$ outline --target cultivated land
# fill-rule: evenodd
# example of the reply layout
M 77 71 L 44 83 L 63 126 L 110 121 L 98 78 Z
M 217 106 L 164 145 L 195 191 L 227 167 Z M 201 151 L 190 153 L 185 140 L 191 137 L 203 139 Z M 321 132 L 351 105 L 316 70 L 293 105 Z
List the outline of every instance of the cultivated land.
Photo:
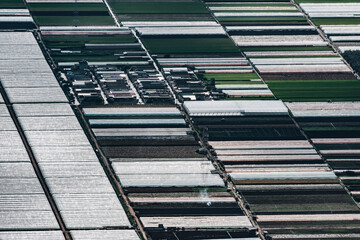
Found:
M 286 0 L 260 1 L 155 0 L 55 1 L 30 0 L 26 1 L 1 1 L 0 42 L 0 178 L 0 188 L 3 198 L 0 204 L 0 239 L 149 239 L 183 240 L 188 239 L 214 240 L 218 239 L 271 240 L 290 239 L 359 239 L 360 225 L 360 123 L 360 81 L 349 66 L 359 73 L 358 60 L 360 28 L 356 25 L 359 1 L 299 0 L 294 3 Z

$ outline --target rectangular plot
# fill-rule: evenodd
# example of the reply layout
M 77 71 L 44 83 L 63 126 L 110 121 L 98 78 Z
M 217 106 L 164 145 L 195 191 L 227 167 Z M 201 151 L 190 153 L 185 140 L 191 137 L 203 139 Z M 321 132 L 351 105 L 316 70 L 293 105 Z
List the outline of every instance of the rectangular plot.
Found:
M 122 227 L 131 227 L 130 223 L 124 211 L 122 210 L 102 210 L 100 211 L 88 210 L 86 211 L 61 211 L 62 216 L 64 220 L 66 226 L 70 229 L 80 229 L 99 228 Z
M 27 45 L 25 44 L 21 45 L 21 46 L 9 43 L 7 46 L 0 46 L 0 59 L 8 60 L 13 59 L 42 59 L 44 58 L 41 50 L 39 46 L 34 44 L 35 45 Z
M 80 131 L 74 130 L 72 131 L 26 131 L 25 134 L 28 140 L 31 147 L 40 146 L 88 146 L 89 142 L 86 136 L 82 130 Z
M 47 88 L 49 87 L 43 87 L 41 88 L 7 88 L 6 91 L 8 96 L 11 103 L 68 103 L 68 101 L 61 88 L 59 87 Z
M 307 154 L 305 155 L 313 154 L 317 154 L 316 150 L 314 149 L 298 149 L 274 150 L 260 150 L 262 149 L 256 150 L 251 150 L 245 149 L 247 150 L 216 150 L 217 156 L 226 156 L 245 155 L 298 155 Z
M 0 211 L 0 230 L 28 229 L 40 230 L 41 229 L 59 229 L 59 226 L 55 217 L 52 211 Z
M 69 104 L 65 103 L 56 103 L 50 104 L 46 103 L 48 104 L 14 104 L 13 107 L 18 117 L 25 117 L 46 116 L 74 116 L 74 113 L 71 108 Z M 1 104 L 0 107 L 1 109 Z
M 8 211 L 36 211 L 34 210 L 41 211 L 52 211 L 52 210 L 48 201 L 45 195 L 46 194 L 30 194 L 28 195 L 1 195 L 0 200 L 0 209 Z
M 297 103 L 286 103 L 292 113 L 296 117 L 336 117 L 353 117 L 360 116 L 360 103 L 354 102 L 335 102 L 331 103 L 325 102 L 315 102 L 317 103 L 311 102 Z
M 327 44 L 320 36 L 316 35 L 263 35 L 257 35 L 251 36 L 248 35 L 244 36 L 230 36 L 235 42 L 238 46 L 243 46 L 241 47 L 250 46 L 306 46 L 327 46 Z
M 188 217 L 141 217 L 140 219 L 146 228 L 158 227 L 159 224 L 163 224 L 165 228 L 175 227 L 179 228 L 183 227 L 188 228 L 252 228 L 252 225 L 246 216 L 196 216 L 192 217 L 190 216 Z
M 10 44 L 14 45 L 22 45 L 27 44 L 39 46 L 36 40 L 31 32 L 0 32 L 0 45 L 6 45 L 6 46 Z
M 23 143 L 18 132 L 16 131 L 0 131 L 0 146 L 3 147 L 16 147 L 23 146 Z
M 0 71 L 2 74 L 21 75 L 24 73 L 28 73 L 31 72 L 35 74 L 40 73 L 46 73 L 51 74 L 52 72 L 50 67 L 44 58 L 40 59 L 34 59 L 31 61 L 25 60 L 27 59 L 19 60 L 1 60 L 0 58 Z M 21 66 L 21 68 L 18 67 Z
M 3 100 L 1 94 L 0 97 L 0 117 L 7 117 L 11 115 L 9 113 L 7 107 L 5 104 L 2 104 Z
M 137 234 L 134 230 L 73 230 L 70 232 L 74 240 L 85 240 L 83 239 L 90 240 L 107 239 L 112 240 L 119 239 L 134 240 L 138 240 L 139 238 Z
M 30 160 L 27 152 L 24 146 L 18 145 L 20 146 L 0 146 L 0 162 L 30 162 Z
M 75 163 L 41 163 L 39 164 L 42 172 L 45 178 L 54 177 L 66 177 L 95 176 L 105 176 L 105 173 L 100 163 L 101 162 L 85 163 L 79 163 L 73 162 Z
M 18 162 L 19 163 L 0 163 L 0 177 L 3 178 L 36 178 L 36 176 L 35 172 L 31 163 L 27 162 L 22 163 Z
M 84 193 L 89 194 L 95 193 L 99 194 L 104 193 L 113 193 L 114 191 L 109 181 L 106 176 L 102 177 L 93 177 L 90 176 L 86 177 L 75 177 L 69 178 L 71 177 L 63 178 L 46 178 L 46 181 L 52 194 L 80 194 Z
M 344 64 L 331 64 L 327 65 L 307 64 L 302 65 L 298 64 L 299 65 L 256 65 L 256 67 L 259 71 L 259 72 L 263 74 L 272 73 L 286 74 L 287 73 L 329 73 L 327 74 L 336 73 L 349 73 L 352 71 Z
M 113 193 L 99 194 L 98 193 L 94 194 L 54 194 L 53 196 L 55 201 L 57 205 L 60 210 L 85 210 L 83 209 L 92 210 L 113 210 L 111 209 L 120 210 L 124 210 L 114 191 Z
M 177 162 L 173 161 L 162 161 L 160 162 L 113 162 L 112 165 L 115 171 L 118 175 L 143 174 L 186 174 L 191 173 L 191 174 L 195 173 L 200 174 L 210 174 L 211 170 L 216 170 L 210 161 L 199 161 L 189 162 L 185 163 L 181 161 Z
M 258 221 L 261 222 L 273 222 L 294 221 L 299 222 L 304 221 L 314 222 L 321 221 L 351 221 L 355 221 L 360 220 L 360 214 L 313 214 L 303 215 L 298 214 L 294 215 L 258 215 Z
M 8 117 L 0 117 L 0 131 L 17 131 L 17 129 L 11 117 L 10 116 Z
M 133 127 L 138 125 L 139 126 L 150 126 L 148 125 L 157 126 L 172 126 L 177 127 L 182 126 L 186 126 L 186 123 L 184 119 L 90 119 L 89 122 L 92 127 L 99 127 L 114 126 L 112 127 L 126 126 Z
M 222 187 L 225 185 L 219 175 L 213 174 L 161 174 L 153 175 L 147 174 L 149 175 L 117 175 L 120 179 L 121 184 L 125 187 Z
M 140 34 L 142 36 L 150 36 L 169 35 L 224 35 L 226 34 L 222 27 L 221 26 L 209 27 L 172 27 L 168 26 L 166 27 L 138 27 L 137 30 Z
M 166 117 L 164 116 L 181 116 L 181 113 L 177 108 L 173 107 L 155 107 L 157 108 L 151 107 L 131 107 L 133 108 L 123 107 L 119 108 L 113 107 L 109 107 L 107 108 L 83 108 L 84 114 L 89 117 L 95 117 L 108 116 L 119 117 L 142 116 L 151 116 L 158 115 Z
M 52 73 L 53 72 L 45 73 L 36 73 L 26 72 L 21 74 L 5 73 L 1 74 L 1 82 L 4 88 L 17 88 L 22 87 L 26 88 L 39 87 L 60 87 L 58 82 Z
M 184 107 L 190 116 L 232 116 L 255 115 L 269 114 L 276 115 L 288 115 L 288 111 L 284 104 L 280 101 L 275 101 L 270 100 L 268 101 L 209 101 L 185 102 Z
M 0 232 L 0 238 L 3 240 L 15 240 L 13 239 L 22 240 L 36 240 L 40 239 L 45 240 L 65 240 L 63 233 L 59 230 L 60 231 L 4 231 Z
M 4 179 L 0 178 L 0 195 L 17 194 L 44 194 L 43 190 L 37 178 L 22 178 Z
M 32 147 L 33 152 L 37 161 L 46 163 L 60 163 L 58 164 L 64 163 L 66 164 L 74 162 L 98 162 L 98 159 L 92 147 L 88 144 L 83 146 L 46 146 L 44 147 L 40 146 Z
M 40 117 L 18 117 L 18 119 L 24 131 L 48 131 L 55 130 L 53 131 L 70 130 L 82 130 L 82 128 L 77 119 L 74 115 L 72 116 L 62 116 Z

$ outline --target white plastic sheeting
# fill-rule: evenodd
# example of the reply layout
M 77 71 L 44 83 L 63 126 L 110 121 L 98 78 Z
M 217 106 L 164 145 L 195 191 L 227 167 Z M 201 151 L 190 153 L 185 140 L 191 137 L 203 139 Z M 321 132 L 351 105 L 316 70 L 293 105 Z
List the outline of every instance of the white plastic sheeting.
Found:
M 219 26 L 218 22 L 212 21 L 170 21 L 172 22 L 166 21 L 145 21 L 147 22 L 139 21 L 122 21 L 122 24 L 127 27 L 168 27 L 172 26 L 181 27 L 194 27 Z
M 139 238 L 137 234 L 134 230 L 73 230 L 72 229 L 71 234 L 74 240 L 96 240 L 100 239 L 115 240 L 119 240 L 123 239 L 130 240 L 138 240 Z
M 300 6 L 311 18 L 325 18 L 330 17 L 328 18 L 345 17 L 358 17 L 360 13 L 360 4 L 358 3 L 328 3 L 324 4 L 322 3 L 318 4 L 314 3 L 301 3 Z
M 0 239 L 5 240 L 39 240 L 37 239 L 46 240 L 65 240 L 64 236 L 62 232 L 63 231 L 57 230 L 59 231 L 1 231 L 0 234 Z
M 288 115 L 288 111 L 284 104 L 279 100 L 269 100 L 263 101 L 255 100 L 253 101 L 211 101 L 185 102 L 184 107 L 190 116 L 234 116 L 257 115 Z
M 59 103 L 49 104 L 45 103 L 47 104 L 14 104 L 13 107 L 15 112 L 18 117 L 27 117 L 46 116 L 73 116 L 74 114 L 69 104 L 65 103 Z M 0 111 L 1 109 L 1 104 L 0 106 Z
M 145 228 L 158 227 L 159 224 L 163 224 L 165 228 L 173 227 L 182 228 L 182 227 L 187 228 L 253 228 L 247 216 L 195 216 L 173 217 L 163 217 L 142 217 L 140 218 L 143 223 Z
M 6 88 L 5 90 L 8 96 L 11 103 L 67 103 L 68 101 L 61 88 L 59 87 L 42 87 L 40 88 Z
M 227 35 L 221 26 L 215 26 L 213 27 L 137 27 L 137 31 L 139 32 L 141 36 L 163 35 Z
M 295 117 L 328 117 L 326 116 L 333 117 L 360 117 L 360 103 L 356 102 L 334 102 L 330 103 L 324 102 L 295 102 L 291 103 L 285 103 Z
M 244 46 L 242 47 L 249 46 L 327 46 L 327 42 L 326 42 L 318 35 L 244 35 L 240 36 L 230 36 L 235 42 L 238 46 Z
M 65 130 L 82 130 L 82 129 L 76 117 L 74 116 L 51 116 L 47 117 L 40 116 L 42 117 L 18 117 L 18 119 L 24 131 L 44 131 L 50 130 L 48 131 L 54 130 L 58 131 Z

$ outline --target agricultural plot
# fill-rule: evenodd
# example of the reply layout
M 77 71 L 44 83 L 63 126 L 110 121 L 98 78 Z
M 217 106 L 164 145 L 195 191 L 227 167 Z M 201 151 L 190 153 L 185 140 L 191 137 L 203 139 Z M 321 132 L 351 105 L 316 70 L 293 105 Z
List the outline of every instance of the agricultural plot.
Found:
M 31 13 L 37 25 L 42 26 L 102 26 L 115 25 L 114 21 L 109 14 L 105 4 L 102 1 L 98 2 L 73 2 L 49 1 L 51 2 L 43 1 L 37 1 L 27 0 L 28 6 Z
M 350 50 L 356 50 L 358 45 L 360 32 L 357 24 L 359 23 L 358 13 L 360 12 L 360 5 L 358 1 L 349 2 L 341 3 L 335 3 L 331 1 L 322 1 L 324 2 L 304 3 L 299 4 L 301 7 L 316 25 L 319 25 L 321 29 L 329 38 L 340 51 L 343 52 Z
M 360 6 L 359 1 L 354 1 L 350 3 L 348 2 L 335 3 L 331 1 L 323 1 L 319 3 L 315 1 L 315 3 L 299 3 L 300 6 L 316 25 L 333 25 L 354 24 L 358 24 L 360 20 L 358 17 L 358 14 L 360 10 Z
M 25 9 L 26 7 L 23 0 L 2 0 L 0 4 L 0 9 Z
M 157 61 L 171 79 L 168 79 L 173 82 L 176 81 L 176 73 L 179 69 L 183 69 L 189 72 L 189 68 L 193 69 L 192 72 L 196 74 L 196 78 L 204 84 L 209 92 L 207 93 L 205 97 L 202 97 L 198 100 L 215 99 L 237 99 L 260 98 L 273 98 L 273 95 L 266 85 L 262 81 L 253 70 L 248 61 L 244 58 L 221 58 L 158 58 Z M 177 91 L 181 91 L 181 89 L 176 89 Z M 192 98 L 194 101 L 196 98 Z
M 0 2 L 0 29 L 23 29 L 21 30 L 30 29 L 34 29 L 35 25 L 33 20 L 30 14 L 23 1 L 24 0 L 4 0 Z
M 52 57 L 65 75 L 64 84 L 65 87 L 70 85 L 74 90 L 78 101 L 84 104 L 136 104 L 142 101 L 150 103 L 163 102 L 172 102 L 169 91 L 162 77 L 157 71 L 144 50 L 128 28 L 106 27 L 42 27 L 42 36 L 45 44 L 50 51 Z
M 219 4 L 215 2 L 207 2 L 208 7 L 223 25 L 235 43 L 255 67 L 276 98 L 288 101 L 346 101 L 359 99 L 358 88 L 358 82 L 351 71 L 316 31 L 314 27 L 309 25 L 304 19 L 300 21 L 256 21 L 246 22 L 248 17 L 259 18 L 275 18 L 304 17 L 301 12 L 297 10 L 295 6 L 287 2 L 279 1 L 264 3 L 254 2 Z M 338 88 L 339 82 L 343 83 Z M 238 18 L 235 22 L 234 17 Z
M 289 2 L 283 1 L 261 2 L 253 1 L 230 3 L 224 4 L 211 1 L 205 1 L 207 6 L 213 13 L 215 17 L 219 20 L 222 25 L 229 26 L 241 26 L 284 25 L 286 24 L 291 25 L 306 25 L 306 20 L 302 14 L 298 12 L 294 5 Z
M 204 82 L 197 78 L 194 72 L 186 68 L 175 67 L 173 68 L 163 68 L 163 72 L 165 77 L 176 94 L 180 102 L 187 100 L 200 100 L 211 99 L 210 93 L 210 89 L 204 84 Z
M 4 87 L 9 101 L 26 140 L 36 161 L 40 171 L 49 190 L 50 198 L 54 199 L 55 205 L 61 214 L 60 216 L 67 229 L 105 230 L 110 227 L 121 228 L 128 228 L 132 227 L 122 206 L 84 132 L 51 70 L 47 64 L 33 35 L 29 32 L 4 32 L 0 34 L 3 41 L 1 47 L 9 49 L 16 48 L 12 55 L 7 56 L 8 65 L 1 65 L 1 83 Z M 2 148 L 5 152 L 0 158 L 4 161 L 10 162 L 15 156 L 17 160 L 12 168 L 8 165 L 1 166 L 2 176 L 9 176 L 10 179 L 3 178 L 2 193 L 15 194 L 15 196 L 6 199 L 13 205 L 14 201 L 20 204 L 13 209 L 22 210 L 13 212 L 10 205 L 2 207 L 2 230 L 48 230 L 59 229 L 58 224 L 48 203 L 45 195 L 41 195 L 42 190 L 29 159 L 23 163 L 18 161 L 27 155 L 25 148 L 15 143 L 22 143 L 14 124 L 10 122 L 6 116 L 1 116 L 0 132 L 1 146 L 10 146 L 18 150 L 13 152 Z M 22 53 L 22 47 L 25 52 L 32 48 L 32 64 L 25 64 L 21 71 L 14 71 L 12 61 L 20 62 L 27 59 L 27 55 Z M 11 80 L 23 72 L 31 73 L 33 79 L 45 77 L 50 84 L 40 81 L 29 84 L 29 78 L 17 78 L 17 85 L 11 85 Z M 11 232 L 6 233 L 1 232 L 1 237 L 12 236 L 19 234 L 19 239 L 26 239 L 32 235 L 26 232 L 18 233 Z M 56 238 L 57 231 L 48 237 Z M 9 137 L 13 136 L 15 141 L 9 141 Z M 39 232 L 39 236 L 48 236 Z M 6 137 L 2 131 L 6 131 Z M 33 195 L 29 198 L 28 193 Z M 8 204 L 6 200 L 3 204 Z
M 171 55 L 177 54 L 178 55 L 190 55 L 190 56 L 206 54 L 209 55 L 230 55 L 239 54 L 239 50 L 233 44 L 229 38 L 225 37 L 213 37 L 209 38 L 205 37 L 198 37 L 194 38 L 184 37 L 162 37 L 160 38 L 149 38 L 143 39 L 143 43 L 150 53 L 154 54 Z
M 246 59 L 242 58 L 238 49 L 227 35 L 222 26 L 212 19 L 193 19 L 185 14 L 196 12 L 199 16 L 203 13 L 210 15 L 210 13 L 202 2 L 198 1 L 177 2 L 173 1 L 164 1 L 158 2 L 153 6 L 146 9 L 146 5 L 154 2 L 145 1 L 134 1 L 129 4 L 125 2 L 112 1 L 113 10 L 120 13 L 119 20 L 126 26 L 134 28 L 149 52 L 157 61 L 171 86 L 181 102 L 188 100 L 203 100 L 212 99 L 273 98 L 273 94 L 254 72 Z M 223 75 L 237 73 L 235 78 L 225 77 L 229 81 L 223 81 L 219 75 L 218 79 L 206 78 L 207 73 L 218 73 Z M 141 18 L 136 19 L 136 14 L 144 14 L 148 17 L 152 16 L 151 21 L 145 21 Z M 121 19 L 122 14 L 131 15 L 135 19 Z M 178 16 L 164 21 L 164 17 L 173 14 Z M 179 18 L 180 14 L 184 15 L 184 19 Z M 183 7 L 175 8 L 179 3 Z M 186 9 L 193 6 L 192 11 Z
M 244 237 L 256 237 L 250 222 L 236 203 L 235 199 L 227 192 L 223 182 L 210 161 L 198 151 L 200 147 L 195 139 L 191 130 L 187 125 L 178 109 L 174 107 L 148 107 L 94 108 L 84 108 L 83 110 L 93 131 L 105 154 L 110 160 L 113 168 L 120 182 L 125 189 L 133 207 L 148 233 L 154 239 L 184 239 L 188 237 L 207 238 L 222 238 L 235 237 L 240 239 Z
M 202 102 L 185 102 L 184 107 L 200 133 L 208 140 L 208 147 L 212 150 L 218 161 L 222 164 L 262 229 L 268 232 L 268 236 L 274 239 L 304 239 L 304 235 L 311 239 L 327 239 L 335 231 L 343 233 L 336 239 L 347 239 L 348 236 L 357 232 L 359 209 L 340 184 L 336 176 L 321 158 L 313 147 L 304 137 L 288 115 L 288 110 L 281 101 L 240 101 L 236 102 L 216 101 L 204 101 Z M 348 229 L 351 224 L 354 228 Z
M 184 2 L 174 1 L 132 1 L 126 2 L 114 1 L 110 1 L 110 5 L 115 13 L 119 13 L 118 18 L 125 26 L 135 27 L 145 46 L 151 54 L 162 55 L 180 55 L 185 56 L 190 55 L 231 54 L 235 54 L 239 52 L 237 49 L 227 37 L 225 32 L 221 26 L 215 22 L 210 13 L 201 1 L 188 1 Z
M 0 229 L 3 231 L 13 231 L 20 234 L 19 230 L 47 230 L 54 229 L 53 237 L 58 236 L 59 239 L 64 239 L 62 233 L 39 181 L 32 166 L 28 155 L 13 121 L 4 103 L 0 103 L 0 155 L 1 191 L 1 204 L 0 219 L 1 225 Z M 0 238 L 6 238 L 6 233 L 0 232 Z M 42 232 L 38 233 L 40 237 Z
M 286 103 L 296 120 L 328 163 L 334 170 L 336 174 L 348 188 L 354 198 L 358 201 L 360 200 L 359 191 L 359 178 L 358 174 L 359 170 L 360 150 L 360 142 L 358 137 L 360 133 L 359 112 L 359 104 L 356 102 L 319 103 L 318 103 L 305 103 Z
M 169 0 L 165 1 L 144 1 L 146 0 L 138 1 L 133 1 L 129 0 L 125 1 L 114 0 L 110 0 L 109 3 L 114 13 L 116 14 L 120 21 L 170 21 L 183 20 L 187 21 L 200 20 L 200 21 L 207 20 L 212 20 L 212 17 L 202 3 L 202 2 L 197 0 L 193 1 L 173 1 Z
M 320 28 L 328 37 L 332 42 L 339 50 L 356 72 L 358 72 L 357 53 L 352 51 L 360 50 L 359 44 L 360 40 L 360 35 L 359 20 L 358 16 L 360 11 L 360 5 L 359 1 L 347 1 L 343 2 L 331 1 L 308 1 L 306 2 L 299 2 L 301 7 L 315 24 L 320 26 Z

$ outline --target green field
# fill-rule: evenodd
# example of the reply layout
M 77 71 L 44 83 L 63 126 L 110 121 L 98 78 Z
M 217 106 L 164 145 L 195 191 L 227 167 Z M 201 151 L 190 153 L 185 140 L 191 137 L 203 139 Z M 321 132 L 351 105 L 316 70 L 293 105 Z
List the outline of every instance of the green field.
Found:
M 338 25 L 355 24 L 360 24 L 360 18 L 312 18 L 311 21 L 316 25 Z
M 71 11 L 69 12 L 76 11 L 91 11 L 96 12 L 103 11 L 107 12 L 107 10 L 106 5 L 105 5 L 101 3 L 76 3 L 78 4 L 72 3 L 32 3 L 30 4 L 29 5 L 29 9 L 30 11 L 41 12 L 48 12 L 67 11 Z
M 163 54 L 188 53 L 235 53 L 240 51 L 238 49 L 229 38 L 164 38 L 148 39 L 144 38 L 143 42 L 147 49 L 152 53 L 158 54 L 161 53 Z
M 284 101 L 326 101 L 330 100 L 335 101 L 351 101 L 360 100 L 360 81 L 356 80 L 319 80 L 321 81 L 313 80 L 308 80 L 304 81 L 265 81 L 276 97 Z
M 205 7 L 200 1 L 198 2 L 166 2 L 149 1 L 135 2 L 129 2 L 123 1 L 125 2 L 110 2 L 111 7 L 115 13 L 122 14 L 120 13 L 135 14 L 143 13 L 156 14 L 185 14 L 208 13 L 208 11 Z
M 211 80 L 209 79 L 213 78 L 217 81 L 245 81 L 253 79 L 259 79 L 259 78 L 256 73 L 207 73 L 203 74 L 197 74 L 202 76 L 199 76 L 204 79 Z
M 115 25 L 114 20 L 109 16 L 33 16 L 33 18 L 38 25 L 43 26 L 61 26 L 65 25 L 90 26 L 114 25 Z
M 66 36 L 44 36 L 43 39 L 45 43 L 48 48 L 68 48 L 66 49 L 85 47 L 83 46 L 87 43 L 95 44 L 100 43 L 104 44 L 117 43 L 135 43 L 137 42 L 136 38 L 131 35 L 122 35 L 120 36 L 70 36 L 72 37 Z
M 263 17 L 256 16 L 252 17 L 218 17 L 216 18 L 220 21 L 228 21 L 247 22 L 257 22 L 272 21 L 276 22 L 297 21 L 306 21 L 306 18 L 304 17 Z
M 0 3 L 0 9 L 3 8 L 25 8 L 25 4 L 24 4 L 23 0 L 1 0 Z

